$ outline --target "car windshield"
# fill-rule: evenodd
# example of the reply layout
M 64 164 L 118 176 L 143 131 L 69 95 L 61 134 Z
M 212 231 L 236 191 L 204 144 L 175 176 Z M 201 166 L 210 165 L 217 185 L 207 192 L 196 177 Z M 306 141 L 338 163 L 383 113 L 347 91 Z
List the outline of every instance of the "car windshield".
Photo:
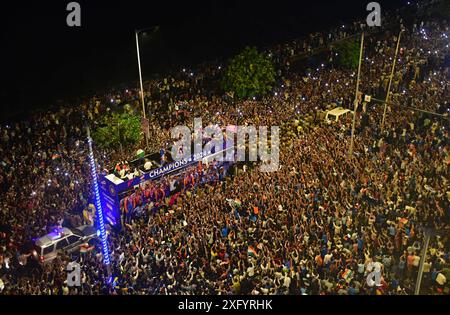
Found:
M 49 246 L 43 249 L 43 255 L 46 255 L 52 252 L 53 250 L 53 245 Z
M 58 250 L 62 249 L 68 245 L 67 239 L 64 239 L 60 240 L 57 244 L 57 248 Z
M 72 244 L 76 242 L 80 239 L 80 237 L 76 235 L 72 235 L 67 238 L 69 244 Z
M 71 229 L 74 234 L 76 235 L 83 236 L 83 232 L 79 229 L 78 228 L 75 228 Z

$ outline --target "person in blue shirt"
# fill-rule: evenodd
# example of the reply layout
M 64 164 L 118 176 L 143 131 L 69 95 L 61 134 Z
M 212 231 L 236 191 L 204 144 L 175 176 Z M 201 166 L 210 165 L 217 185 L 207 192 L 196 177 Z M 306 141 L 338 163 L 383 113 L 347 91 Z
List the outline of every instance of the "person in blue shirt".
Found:
M 326 245 L 327 243 L 327 237 L 326 233 L 323 233 L 322 238 L 323 243 Z
M 431 279 L 434 283 L 436 280 L 437 276 L 439 272 L 439 271 L 436 270 L 436 268 L 433 268 L 433 271 L 431 273 Z
M 356 217 L 356 216 L 358 213 L 358 209 L 355 208 L 357 207 L 352 207 L 352 217 Z
M 225 237 L 223 238 L 227 237 L 228 233 L 228 227 L 224 226 L 226 227 L 223 227 L 221 231 L 222 237 Z
M 363 250 L 364 242 L 362 238 L 360 236 L 357 240 L 358 246 L 358 251 L 362 252 L 361 251 Z
M 164 166 L 166 164 L 165 151 L 166 150 L 162 149 L 161 148 L 160 153 L 161 166 Z
M 322 246 L 321 254 L 322 260 L 324 257 L 327 253 L 327 248 L 325 245 L 323 248 Z
M 351 285 L 350 285 L 348 289 L 348 295 L 356 295 L 357 293 L 356 289 Z
M 399 281 L 396 279 L 392 279 L 391 284 L 391 288 L 395 290 L 396 290 L 399 284 Z

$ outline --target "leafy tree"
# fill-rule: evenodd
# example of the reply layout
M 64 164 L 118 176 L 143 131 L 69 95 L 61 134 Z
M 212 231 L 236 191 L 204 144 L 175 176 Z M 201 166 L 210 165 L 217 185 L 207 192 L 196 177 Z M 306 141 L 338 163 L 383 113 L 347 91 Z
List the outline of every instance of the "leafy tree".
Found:
M 337 54 L 337 64 L 343 67 L 351 69 L 357 69 L 359 63 L 360 43 L 359 41 L 348 41 L 341 43 L 336 46 L 335 51 Z
M 242 52 L 230 60 L 229 64 L 222 79 L 222 86 L 226 92 L 233 92 L 239 98 L 248 98 L 264 94 L 271 90 L 272 85 L 275 81 L 275 69 L 270 59 L 262 53 L 259 53 L 255 47 L 246 47 Z
M 105 117 L 104 118 L 99 127 L 95 129 L 92 135 L 93 139 L 97 145 L 103 148 L 118 148 L 123 144 L 135 144 L 141 141 L 143 137 L 141 130 L 141 117 L 127 113 L 113 113 Z

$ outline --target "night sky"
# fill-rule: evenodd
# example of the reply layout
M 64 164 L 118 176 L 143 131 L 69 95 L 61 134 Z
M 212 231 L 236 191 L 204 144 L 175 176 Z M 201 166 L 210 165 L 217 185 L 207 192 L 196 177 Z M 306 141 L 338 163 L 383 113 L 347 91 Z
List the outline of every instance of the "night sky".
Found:
M 300 36 L 353 18 L 366 16 L 365 7 L 369 1 L 358 0 L 330 1 L 256 1 L 252 0 L 186 1 L 144 1 L 130 0 L 121 2 L 101 0 L 79 1 L 82 12 L 82 27 L 67 27 L 66 22 L 68 0 L 47 0 L 43 1 L 15 1 L 9 4 L 1 3 L 1 45 L 2 55 L 0 100 L 3 119 L 13 114 L 57 104 L 76 104 L 77 97 L 83 97 L 123 83 L 134 84 L 138 78 L 134 30 L 159 25 L 161 34 L 154 40 L 142 40 L 141 47 L 143 73 L 146 78 L 172 68 L 187 66 L 221 57 L 229 57 L 246 45 L 264 46 Z M 405 1 L 379 1 L 383 8 Z

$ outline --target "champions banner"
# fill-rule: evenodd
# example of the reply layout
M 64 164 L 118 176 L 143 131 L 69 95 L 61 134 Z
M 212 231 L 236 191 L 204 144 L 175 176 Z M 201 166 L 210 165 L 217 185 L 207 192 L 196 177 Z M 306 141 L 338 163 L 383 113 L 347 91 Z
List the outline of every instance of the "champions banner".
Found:
M 113 227 L 119 230 L 121 229 L 121 221 L 119 203 L 118 195 L 117 190 L 117 185 L 115 184 L 104 176 L 99 176 L 99 184 L 101 197 L 102 207 L 104 212 L 104 216 L 107 223 Z
M 216 153 L 214 152 L 214 147 L 210 150 L 191 155 L 191 157 L 170 163 L 127 181 L 119 183 L 115 183 L 110 179 L 105 176 L 100 176 L 99 183 L 105 218 L 110 225 L 120 230 L 121 228 L 121 216 L 119 194 L 147 181 L 156 179 L 180 170 L 205 159 L 207 160 L 212 159 L 216 156 L 221 154 L 223 159 L 225 153 L 235 148 L 227 144 L 225 149 Z
M 222 154 L 222 158 L 224 153 L 235 148 L 227 145 L 228 148 L 218 152 L 217 153 L 213 152 L 214 147 L 208 151 L 203 151 L 197 154 L 190 155 L 191 157 L 170 163 L 163 166 L 159 168 L 153 170 L 143 175 L 116 185 L 116 190 L 120 193 L 144 182 L 150 180 L 156 179 L 163 176 L 175 171 L 180 170 L 201 160 L 211 158 L 217 155 Z

